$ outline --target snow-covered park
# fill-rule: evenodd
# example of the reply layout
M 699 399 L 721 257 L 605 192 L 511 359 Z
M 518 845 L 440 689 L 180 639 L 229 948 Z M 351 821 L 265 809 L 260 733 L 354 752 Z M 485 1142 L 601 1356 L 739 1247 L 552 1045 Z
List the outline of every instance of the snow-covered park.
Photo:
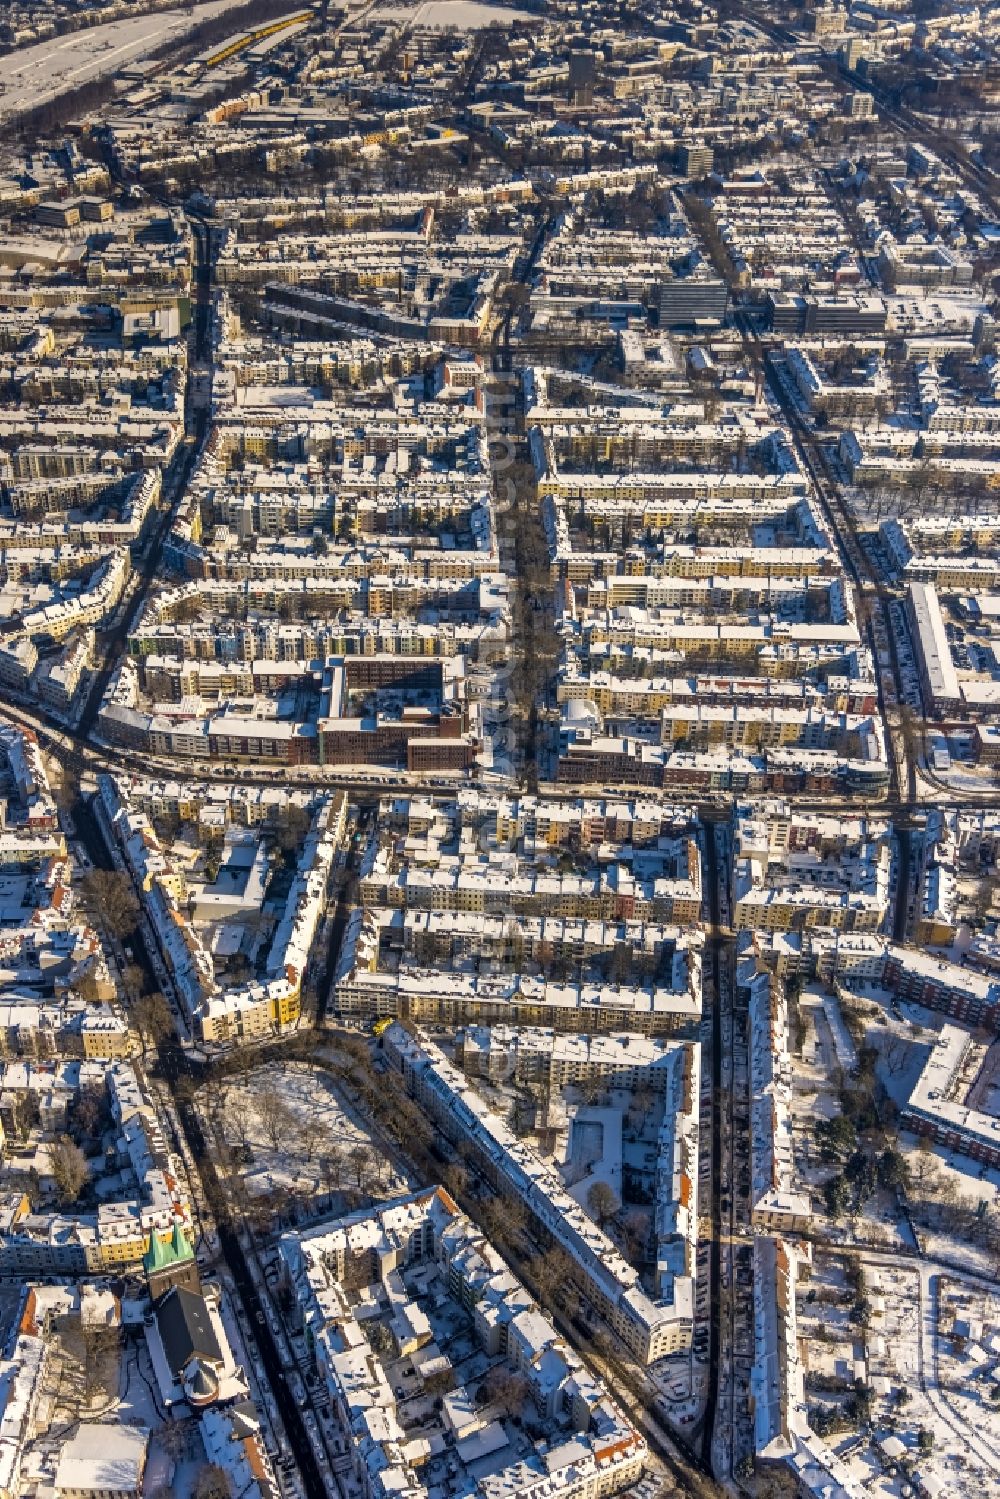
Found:
M 274 1062 L 224 1082 L 204 1102 L 217 1130 L 222 1132 L 234 1166 L 250 1197 L 293 1198 L 308 1208 L 311 1202 L 325 1207 L 328 1199 L 382 1198 L 408 1190 L 408 1184 L 340 1094 L 332 1077 L 324 1069 L 303 1063 Z

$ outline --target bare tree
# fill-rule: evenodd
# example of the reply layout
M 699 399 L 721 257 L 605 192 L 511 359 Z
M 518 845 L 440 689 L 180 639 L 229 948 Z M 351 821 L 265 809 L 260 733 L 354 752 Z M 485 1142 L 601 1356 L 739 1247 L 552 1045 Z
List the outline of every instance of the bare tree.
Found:
M 591 1185 L 587 1192 L 586 1199 L 588 1209 L 595 1218 L 602 1229 L 620 1208 L 619 1199 L 608 1183 L 598 1180 Z
M 279 848 L 284 854 L 300 853 L 302 845 L 309 830 L 311 818 L 305 809 L 293 804 L 284 809 L 281 822 L 276 831 L 276 840 Z
M 21 1140 L 25 1140 L 32 1129 L 36 1127 L 40 1120 L 40 1107 L 37 1093 L 33 1089 L 15 1093 L 12 1114 L 12 1122 L 17 1135 Z
M 358 1143 L 352 1147 L 348 1153 L 348 1157 L 353 1171 L 357 1188 L 361 1189 L 363 1179 L 371 1169 L 372 1163 L 372 1152 L 366 1144 Z
M 557 1248 L 552 1248 L 532 1264 L 531 1269 L 540 1297 L 547 1302 L 551 1302 L 555 1296 L 565 1294 L 572 1268 L 569 1256 L 563 1251 Z
M 261 1088 L 256 1099 L 256 1107 L 266 1139 L 275 1152 L 284 1138 L 293 1122 L 291 1114 L 285 1101 L 272 1083 L 268 1083 Z
M 139 907 L 132 885 L 127 875 L 117 870 L 108 871 L 95 869 L 88 872 L 81 883 L 81 890 L 89 909 L 108 926 L 114 936 L 122 940 L 132 934 L 138 921 Z
M 454 1199 L 461 1199 L 468 1187 L 469 1177 L 466 1168 L 455 1161 L 446 1165 L 441 1174 L 443 1184 Z
M 646 1118 L 654 1106 L 656 1099 L 656 1094 L 653 1088 L 647 1083 L 643 1081 L 636 1089 L 633 1095 L 633 1103 L 644 1119 Z
M 190 1432 L 192 1423 L 188 1420 L 170 1419 L 157 1429 L 157 1440 L 167 1455 L 177 1462 L 187 1455 Z
M 306 1162 L 310 1163 L 323 1134 L 324 1127 L 321 1119 L 316 1115 L 309 1113 L 302 1118 L 298 1120 L 296 1133 L 298 1143 L 305 1155 Z
M 128 963 L 122 973 L 122 985 L 129 1000 L 133 1002 L 147 992 L 146 973 L 139 963 Z
M 90 1168 L 83 1152 L 68 1135 L 62 1135 L 51 1149 L 50 1158 L 52 1173 L 60 1200 L 65 1206 L 76 1201 L 90 1177 Z
M 905 1037 L 890 1033 L 882 1050 L 883 1060 L 891 1076 L 897 1074 L 906 1063 L 911 1048 Z
M 320 1168 L 326 1190 L 331 1195 L 342 1187 L 344 1178 L 345 1164 L 343 1153 L 336 1147 L 324 1153 L 320 1162 Z
M 599 1076 L 595 1074 L 584 1077 L 578 1082 L 577 1086 L 585 1102 L 589 1105 L 597 1103 L 604 1095 L 606 1090 L 604 1080 Z
M 640 1208 L 633 1208 L 624 1217 L 622 1228 L 626 1246 L 630 1259 L 635 1260 L 644 1257 L 648 1245 L 651 1226 L 651 1213 Z
M 82 1329 L 83 1347 L 83 1357 L 82 1361 L 84 1394 L 88 1400 L 110 1387 L 117 1372 L 117 1356 L 120 1343 L 120 1329 L 105 1324 L 87 1325 Z
M 490 1369 L 476 1396 L 482 1395 L 483 1401 L 499 1409 L 503 1415 L 509 1418 L 519 1413 L 528 1393 L 529 1387 L 525 1377 L 502 1363 Z
M 81 1089 L 74 1103 L 72 1116 L 74 1128 L 85 1137 L 94 1138 L 98 1135 L 108 1116 L 108 1099 L 106 1089 L 102 1083 L 93 1082 Z
M 157 1047 L 174 1033 L 174 1019 L 169 1003 L 161 992 L 157 991 L 150 994 L 141 996 L 134 1001 L 130 1009 L 130 1014 L 142 1037 L 144 1050 L 147 1046 Z
M 193 1487 L 193 1499 L 232 1499 L 232 1488 L 229 1477 L 225 1470 L 216 1464 L 206 1463 L 198 1470 Z
M 944 1175 L 935 1183 L 934 1194 L 937 1201 L 942 1207 L 951 1207 L 956 1204 L 959 1194 L 957 1185 L 952 1175 Z

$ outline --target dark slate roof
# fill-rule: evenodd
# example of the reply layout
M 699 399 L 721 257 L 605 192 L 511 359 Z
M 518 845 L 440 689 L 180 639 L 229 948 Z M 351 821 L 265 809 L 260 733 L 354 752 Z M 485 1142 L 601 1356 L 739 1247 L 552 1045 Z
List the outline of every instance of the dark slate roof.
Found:
M 154 1311 L 163 1347 L 171 1370 L 178 1377 L 193 1357 L 223 1364 L 223 1353 L 210 1320 L 204 1297 L 176 1285 L 164 1297 Z
M 189 1366 L 187 1379 L 184 1385 L 185 1391 L 193 1398 L 204 1400 L 212 1400 L 219 1394 L 219 1381 L 215 1374 L 200 1360 L 196 1360 Z
M 260 1419 L 257 1411 L 252 1401 L 245 1399 L 232 1402 L 226 1409 L 236 1436 L 241 1439 L 253 1434 L 260 1429 Z

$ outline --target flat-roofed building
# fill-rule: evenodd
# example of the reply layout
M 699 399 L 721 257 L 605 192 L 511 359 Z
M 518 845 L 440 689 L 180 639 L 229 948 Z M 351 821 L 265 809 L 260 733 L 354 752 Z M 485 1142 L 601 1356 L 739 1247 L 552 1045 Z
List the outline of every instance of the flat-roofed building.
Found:
M 961 692 L 936 589 L 933 583 L 910 582 L 907 601 L 909 618 L 914 635 L 925 704 L 929 711 L 939 714 L 955 711 L 961 700 Z

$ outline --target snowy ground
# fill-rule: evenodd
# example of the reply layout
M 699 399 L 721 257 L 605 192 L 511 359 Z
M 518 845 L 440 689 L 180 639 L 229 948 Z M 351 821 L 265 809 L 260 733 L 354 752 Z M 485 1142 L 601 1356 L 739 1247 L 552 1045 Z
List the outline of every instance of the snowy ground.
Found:
M 250 1196 L 293 1193 L 302 1201 L 324 1202 L 331 1195 L 353 1190 L 384 1198 L 410 1189 L 340 1095 L 332 1078 L 323 1069 L 303 1064 L 272 1063 L 248 1074 L 245 1078 L 228 1080 L 213 1112 L 229 1146 L 246 1157 L 240 1173 Z
M 74 1434 L 80 1421 L 99 1421 L 140 1426 L 156 1434 L 165 1417 L 141 1327 L 110 1329 L 84 1334 L 78 1312 L 72 1311 L 55 1316 L 50 1359 L 35 1423 L 36 1435 L 25 1455 L 23 1476 L 40 1484 L 39 1492 L 48 1492 L 62 1446 Z M 204 1452 L 200 1450 L 199 1461 L 204 1463 Z
M 968 1368 L 980 1363 L 976 1353 L 963 1366 L 947 1367 L 949 1337 L 935 1334 L 936 1300 L 928 1295 L 929 1282 L 926 1270 L 892 1263 L 889 1257 L 865 1257 L 863 1291 L 870 1305 L 870 1324 L 864 1328 L 853 1314 L 854 1294 L 839 1258 L 820 1254 L 808 1281 L 801 1284 L 798 1295 L 799 1330 L 807 1374 L 806 1403 L 809 1408 L 844 1406 L 857 1378 L 872 1391 L 872 1437 L 851 1428 L 827 1437 L 828 1444 L 847 1463 L 851 1476 L 869 1495 L 902 1496 L 915 1492 L 905 1470 L 911 1463 L 922 1479 L 937 1479 L 943 1493 L 958 1499 L 996 1492 L 991 1419 L 983 1420 L 979 1401 L 990 1389 L 986 1382 L 956 1398 L 950 1382 L 968 1382 Z M 883 1458 L 876 1443 L 896 1438 L 905 1450 L 899 1457 Z M 920 1451 L 920 1431 L 930 1436 L 930 1450 Z M 958 1307 L 960 1315 L 970 1316 L 969 1306 Z M 984 1334 L 994 1330 L 986 1321 Z
M 871 1027 L 867 1040 L 880 1051 L 879 1076 L 889 1096 L 900 1110 L 905 1105 L 927 1060 L 937 1036 L 941 1017 L 917 1006 L 902 1002 L 885 1010 L 886 1024 Z M 992 1170 L 960 1154 L 935 1146 L 931 1152 L 937 1174 L 942 1180 L 952 1178 L 959 1198 L 975 1208 L 983 1199 L 994 1203 L 1000 1184 L 1000 1171 Z M 900 1137 L 900 1147 L 913 1169 L 921 1154 L 915 1137 L 903 1132 Z M 943 1238 L 937 1245 L 940 1253 L 949 1242 L 951 1251 L 963 1256 L 971 1252 L 970 1246 Z
M 1000 1465 L 1000 1405 L 993 1394 L 1000 1381 L 1000 1285 L 991 1291 L 942 1276 L 939 1285 L 938 1314 L 940 1334 L 937 1342 L 938 1376 L 944 1396 L 958 1417 L 972 1424 L 995 1452 Z
M 531 14 L 511 7 L 483 3 L 479 0 L 425 0 L 413 9 L 399 6 L 378 7 L 379 18 L 398 18 L 406 20 L 413 28 L 444 29 L 450 27 L 471 30 L 535 19 Z
M 815 1128 L 818 1120 L 834 1118 L 841 1111 L 835 1085 L 842 1064 L 838 1060 L 837 1041 L 842 1040 L 843 1020 L 835 1027 L 830 1024 L 830 1006 L 833 998 L 812 987 L 802 992 L 799 1001 L 799 1014 L 803 1023 L 801 1055 L 795 1058 L 793 1072 L 792 1124 L 798 1189 L 814 1194 L 820 1192 L 832 1168 L 821 1160 L 815 1145 Z
M 96 26 L 30 46 L 0 58 L 0 84 L 4 89 L 0 102 L 0 119 L 8 118 L 144 57 L 171 40 L 177 40 L 202 22 L 236 7 L 244 0 L 204 0 L 189 10 L 176 9 Z
M 940 777 L 951 789 L 964 794 L 969 793 L 980 795 L 997 791 L 995 767 L 984 765 L 975 767 L 969 766 L 960 767 L 953 762 L 951 768 Z
M 914 1473 L 956 1499 L 1000 1492 L 1000 1294 L 961 1276 L 961 1272 L 997 1277 L 983 1244 L 969 1242 L 976 1211 L 996 1210 L 1000 1175 L 901 1133 L 898 1145 L 913 1174 L 907 1195 L 925 1258 L 897 1259 L 895 1245 L 912 1252 L 915 1243 L 891 1193 L 877 1192 L 860 1218 L 838 1229 L 820 1214 L 816 1226 L 833 1240 L 886 1247 L 861 1252 L 868 1317 L 858 1315 L 858 1295 L 846 1275 L 852 1260 L 817 1249 L 813 1275 L 799 1291 L 799 1335 L 807 1371 L 807 1406 L 843 1410 L 845 1430 L 827 1438 L 867 1494 L 903 1496 L 915 1492 Z M 903 1109 L 936 1038 L 941 1017 L 873 990 L 856 1000 L 853 1009 L 865 1026 L 865 1042 L 878 1051 L 877 1074 L 895 1106 Z M 820 1080 L 831 1064 L 832 1036 L 824 1036 L 825 1006 L 807 1001 L 804 1058 L 796 1066 L 796 1158 L 814 1187 L 823 1173 L 804 1143 L 810 1108 L 818 1115 L 827 1093 Z M 873 1392 L 873 1425 L 878 1441 L 900 1441 L 901 1451 L 888 1459 L 846 1413 L 857 1379 Z
M 917 1248 L 916 1231 L 923 1252 L 947 1265 L 959 1265 L 989 1275 L 996 1266 L 984 1245 L 987 1236 L 972 1214 L 995 1213 L 1000 1202 L 1000 1174 L 940 1147 L 921 1146 L 915 1136 L 901 1130 L 896 1144 L 910 1169 L 911 1181 L 906 1194 L 909 1214 L 901 1209 L 893 1192 L 879 1190 L 865 1203 L 863 1213 L 838 1225 L 818 1206 L 814 1222 L 816 1232 L 834 1244 L 853 1243 L 861 1246 Z M 811 985 L 801 995 L 798 1008 L 803 1023 L 801 1056 L 795 1057 L 792 1113 L 797 1189 L 811 1193 L 816 1206 L 828 1178 L 844 1167 L 824 1160 L 816 1140 L 816 1121 L 836 1117 L 841 1111 L 837 1088 L 841 1076 L 850 1085 L 849 1062 L 855 1051 L 835 1002 Z M 875 1070 L 889 1100 L 888 1111 L 902 1111 L 929 1056 L 941 1025 L 941 1017 L 879 989 L 855 995 L 850 1007 L 865 1026 L 865 1043 L 879 1054 Z

